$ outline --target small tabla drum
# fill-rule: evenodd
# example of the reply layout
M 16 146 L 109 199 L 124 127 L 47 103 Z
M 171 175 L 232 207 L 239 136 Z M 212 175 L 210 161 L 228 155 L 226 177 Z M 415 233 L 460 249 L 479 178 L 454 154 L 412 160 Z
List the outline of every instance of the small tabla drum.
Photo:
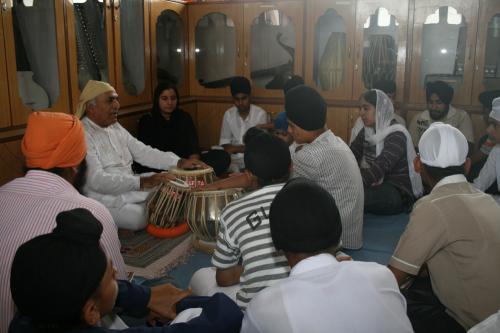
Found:
M 193 192 L 189 195 L 186 206 L 186 217 L 190 228 L 194 234 L 194 244 L 198 241 L 213 243 L 216 241 L 219 227 L 221 211 L 228 203 L 242 196 L 242 189 L 238 188 L 212 191 L 201 191 Z
M 177 168 L 173 168 L 168 171 L 174 175 L 178 178 L 186 182 L 191 188 L 195 188 L 209 184 L 214 181 L 215 176 L 213 168 L 208 168 L 204 169 L 186 170 Z
M 150 225 L 162 228 L 168 228 L 177 226 L 184 216 L 184 210 L 187 198 L 191 188 L 187 183 L 181 180 L 177 179 L 178 180 L 165 182 L 156 190 L 147 204 L 148 216 L 148 221 Z

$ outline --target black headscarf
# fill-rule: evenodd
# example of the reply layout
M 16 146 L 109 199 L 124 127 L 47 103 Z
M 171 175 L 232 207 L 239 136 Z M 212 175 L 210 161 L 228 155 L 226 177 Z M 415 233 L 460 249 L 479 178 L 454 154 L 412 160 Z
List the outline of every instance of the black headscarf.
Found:
M 285 109 L 287 118 L 304 130 L 310 131 L 323 128 L 326 122 L 327 104 L 321 95 L 314 89 L 305 85 L 298 85 L 287 92 L 285 96 Z
M 59 213 L 56 218 L 57 226 L 51 233 L 42 235 L 32 239 L 20 246 L 15 255 L 11 269 L 10 286 L 13 299 L 21 314 L 32 319 L 35 326 L 46 327 L 73 327 L 80 324 L 83 307 L 86 301 L 96 292 L 105 273 L 107 265 L 107 258 L 100 246 L 99 242 L 103 229 L 101 223 L 86 209 L 79 208 Z
M 237 76 L 232 79 L 230 83 L 230 87 L 231 95 L 234 96 L 239 93 L 250 95 L 251 91 L 251 85 L 249 80 L 245 77 L 241 76 Z
M 454 90 L 453 89 L 450 85 L 443 81 L 436 81 L 432 82 L 428 82 L 426 88 L 426 97 L 429 101 L 432 94 L 436 94 L 443 103 L 449 106 L 451 102 L 454 94 Z
M 276 249 L 294 253 L 314 253 L 327 250 L 339 244 L 342 232 L 341 217 L 333 197 L 324 189 L 317 184 L 304 178 L 294 178 L 287 183 L 275 197 L 270 208 L 270 226 L 272 239 Z

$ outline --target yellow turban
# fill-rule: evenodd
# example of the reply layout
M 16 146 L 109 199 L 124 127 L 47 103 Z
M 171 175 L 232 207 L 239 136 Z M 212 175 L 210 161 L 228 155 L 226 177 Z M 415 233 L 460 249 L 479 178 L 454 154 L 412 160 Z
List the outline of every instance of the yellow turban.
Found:
M 91 100 L 104 93 L 111 91 L 115 92 L 115 90 L 109 83 L 101 81 L 89 80 L 83 90 L 80 96 L 79 101 L 75 115 L 80 119 L 85 115 L 86 103 Z
M 87 148 L 86 146 L 84 130 L 80 121 L 76 116 L 61 113 L 51 112 L 34 112 L 29 115 L 26 131 L 22 141 L 21 148 L 26 160 L 26 166 L 29 168 L 39 168 L 48 170 L 56 167 L 60 168 L 71 167 L 79 165 L 85 157 Z

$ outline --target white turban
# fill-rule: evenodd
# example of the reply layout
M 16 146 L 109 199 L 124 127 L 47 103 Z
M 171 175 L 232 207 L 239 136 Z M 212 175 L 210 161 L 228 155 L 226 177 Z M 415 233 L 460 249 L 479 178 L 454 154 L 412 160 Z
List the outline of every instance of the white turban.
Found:
M 452 166 L 459 166 L 464 164 L 466 160 L 468 151 L 468 143 L 464 135 L 456 128 L 450 125 L 438 122 L 432 124 L 422 135 L 418 144 L 420 157 L 421 162 L 426 165 L 434 167 L 445 168 Z
M 489 117 L 495 119 L 495 120 L 500 122 L 500 97 L 496 98 L 492 101 L 492 109 L 489 115 Z

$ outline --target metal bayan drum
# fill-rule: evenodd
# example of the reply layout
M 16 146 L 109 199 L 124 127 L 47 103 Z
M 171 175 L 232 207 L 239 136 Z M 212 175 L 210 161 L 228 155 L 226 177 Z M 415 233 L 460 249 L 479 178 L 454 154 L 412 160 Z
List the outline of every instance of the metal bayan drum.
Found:
M 238 188 L 233 188 L 231 189 L 213 191 L 204 191 L 192 192 L 187 199 L 186 210 L 186 218 L 191 229 L 196 237 L 204 241 L 215 242 L 218 233 L 221 211 L 228 203 L 238 198 L 242 195 L 242 189 Z
M 215 177 L 214 170 L 211 168 L 190 170 L 186 170 L 177 168 L 173 168 L 168 171 L 174 175 L 178 178 L 184 181 L 192 188 L 196 188 L 208 184 L 212 183 Z
M 156 190 L 147 205 L 148 215 L 148 222 L 156 226 L 164 228 L 168 228 L 176 226 L 183 216 L 186 199 L 190 191 L 190 187 L 186 182 L 179 180 L 165 182 Z

